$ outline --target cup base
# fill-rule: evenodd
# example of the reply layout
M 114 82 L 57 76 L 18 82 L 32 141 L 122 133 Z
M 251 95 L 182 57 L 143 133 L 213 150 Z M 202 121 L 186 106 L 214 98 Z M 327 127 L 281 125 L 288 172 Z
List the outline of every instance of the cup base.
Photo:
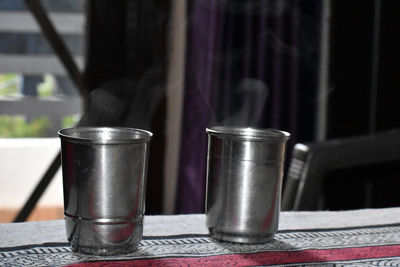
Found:
M 108 256 L 117 255 L 128 254 L 134 252 L 138 250 L 138 245 L 133 245 L 125 247 L 107 248 L 84 247 L 80 246 L 76 247 L 72 244 L 71 246 L 73 250 L 74 251 L 86 254 L 96 255 L 101 256 Z
M 209 229 L 210 235 L 212 238 L 221 241 L 232 242 L 236 243 L 249 244 L 255 244 L 266 243 L 270 242 L 274 240 L 274 234 L 254 235 L 232 233 L 220 232 L 216 231 L 212 229 Z
M 123 222 L 119 221 L 105 223 L 101 223 L 95 220 L 85 220 L 78 218 L 73 218 L 66 215 L 65 218 L 67 237 L 70 244 L 73 250 L 79 252 L 89 254 L 106 256 L 111 255 L 125 254 L 133 252 L 137 250 L 142 237 L 143 225 L 141 217 L 135 221 L 127 221 Z

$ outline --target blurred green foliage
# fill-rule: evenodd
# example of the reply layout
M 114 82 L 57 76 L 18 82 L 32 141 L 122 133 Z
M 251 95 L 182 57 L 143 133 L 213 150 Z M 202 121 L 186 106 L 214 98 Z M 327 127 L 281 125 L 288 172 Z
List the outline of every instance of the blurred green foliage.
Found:
M 19 91 L 20 76 L 18 74 L 12 73 L 8 73 L 6 74 L 0 74 L 0 96 L 13 96 L 18 95 Z
M 43 82 L 38 85 L 37 88 L 38 96 L 43 97 L 47 97 L 52 96 L 53 93 L 55 88 L 55 84 L 56 82 L 54 76 L 49 74 L 45 74 L 43 77 Z
M 62 128 L 67 128 L 75 126 L 79 120 L 79 115 L 77 114 L 73 115 L 70 115 L 63 117 L 62 122 Z
M 16 96 L 19 94 L 19 90 L 21 78 L 19 74 L 11 73 L 7 73 L 5 74 L 0 74 L 0 96 Z M 37 85 L 37 92 L 39 97 L 47 97 L 52 96 L 55 90 L 56 81 L 54 76 L 50 74 L 46 74 L 42 76 L 44 81 Z
M 40 137 L 44 136 L 45 132 L 49 127 L 49 120 L 47 117 L 43 116 L 34 119 L 30 122 L 27 122 L 23 116 L 19 116 L 1 115 L 0 118 L 0 137 L 10 138 L 13 137 L 17 138 L 24 137 Z

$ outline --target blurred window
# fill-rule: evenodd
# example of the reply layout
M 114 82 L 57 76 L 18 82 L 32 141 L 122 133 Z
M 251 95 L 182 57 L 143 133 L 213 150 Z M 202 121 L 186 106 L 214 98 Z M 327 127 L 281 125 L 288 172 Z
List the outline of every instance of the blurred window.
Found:
M 59 141 L 57 137 L 58 129 L 72 126 L 79 120 L 81 111 L 81 98 L 78 90 L 68 76 L 64 67 L 41 30 L 35 19 L 25 5 L 24 0 L 0 0 L 0 163 L 0 185 L 2 189 L 0 195 L 0 222 L 11 222 L 31 193 L 59 150 Z M 56 30 L 64 42 L 79 68 L 83 70 L 85 14 L 84 10 L 85 0 L 40 0 Z M 62 183 L 60 170 L 41 198 L 28 220 L 38 220 L 61 219 L 63 216 Z
M 64 68 L 49 44 L 32 15 L 26 7 L 23 0 L 0 0 L 0 137 L 55 137 L 59 129 L 73 125 L 79 120 L 81 109 L 81 102 L 78 91 L 67 75 Z M 85 22 L 84 9 L 85 0 L 42 0 L 41 3 L 46 10 L 50 19 L 65 43 L 80 69 L 83 68 L 84 37 L 84 26 Z

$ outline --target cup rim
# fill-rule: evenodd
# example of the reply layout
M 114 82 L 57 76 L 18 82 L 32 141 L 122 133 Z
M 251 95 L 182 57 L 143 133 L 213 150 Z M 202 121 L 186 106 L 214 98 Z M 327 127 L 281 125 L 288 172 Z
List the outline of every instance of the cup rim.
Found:
M 133 143 L 138 143 L 149 142 L 153 136 L 152 132 L 145 130 L 136 128 L 122 127 L 84 127 L 80 126 L 76 127 L 62 129 L 57 133 L 61 140 L 63 140 L 78 143 L 101 144 L 110 144 Z
M 277 139 L 281 140 L 286 141 L 290 138 L 290 133 L 281 130 L 266 128 L 245 127 L 231 126 L 214 126 L 212 127 L 206 128 L 206 132 L 211 135 L 228 137 L 240 139 L 251 140 L 267 140 L 271 139 L 275 140 Z

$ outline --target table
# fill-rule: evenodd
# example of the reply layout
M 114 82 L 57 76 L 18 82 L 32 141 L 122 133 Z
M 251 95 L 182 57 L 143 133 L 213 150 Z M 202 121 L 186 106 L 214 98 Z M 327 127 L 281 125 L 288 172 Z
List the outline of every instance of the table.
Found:
M 144 223 L 144 236 L 137 252 L 126 255 L 104 257 L 81 254 L 71 250 L 65 236 L 64 222 L 62 220 L 19 223 L 0 224 L 0 266 L 60 266 L 71 265 L 75 267 L 86 266 L 239 266 L 257 265 L 294 266 L 302 265 L 311 266 L 379 266 L 400 266 L 400 208 L 388 208 L 384 209 L 371 209 L 335 212 L 281 212 L 279 230 L 273 242 L 259 245 L 242 245 L 215 241 L 208 236 L 204 215 L 146 216 Z

